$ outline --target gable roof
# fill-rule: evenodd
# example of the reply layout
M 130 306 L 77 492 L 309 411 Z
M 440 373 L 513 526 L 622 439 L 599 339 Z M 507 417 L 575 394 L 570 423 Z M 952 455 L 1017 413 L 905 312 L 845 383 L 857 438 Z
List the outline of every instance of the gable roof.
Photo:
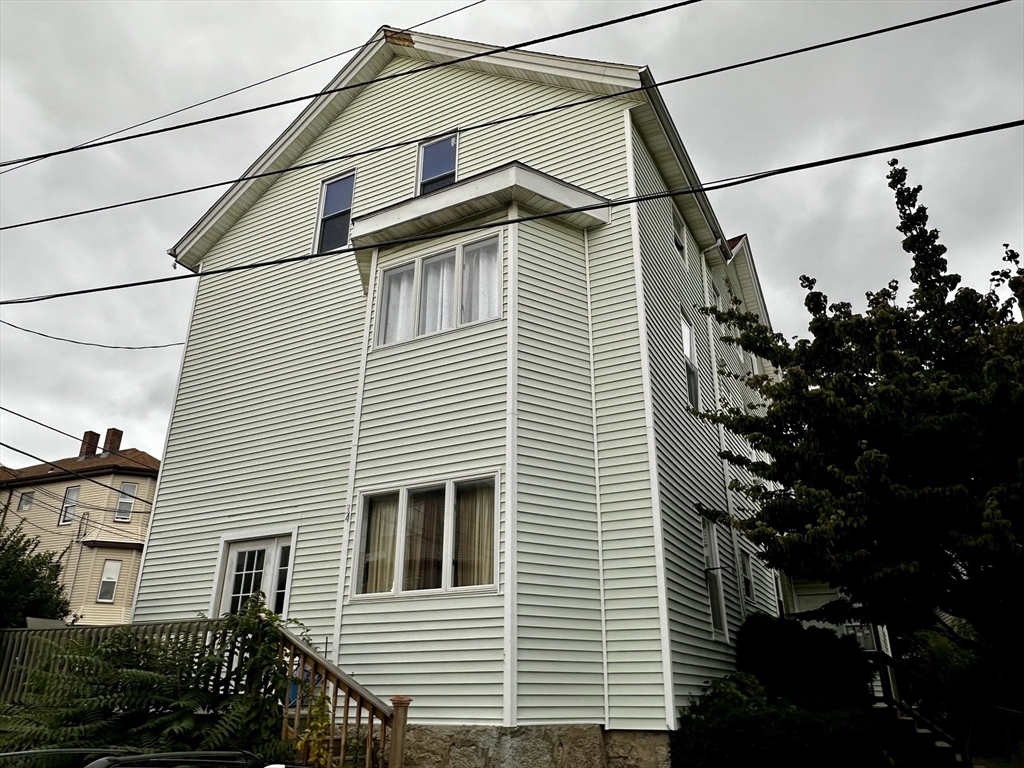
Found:
M 72 472 L 81 475 L 95 475 L 110 472 L 139 475 L 156 476 L 160 466 L 160 461 L 147 453 L 137 449 L 130 448 L 119 450 L 118 454 L 104 453 L 82 458 L 74 457 L 56 460 L 52 464 L 44 463 L 18 469 L 0 467 L 0 486 L 9 487 L 24 485 L 37 485 L 41 482 L 50 482 L 63 481 L 75 476 Z
M 426 65 L 451 61 L 475 54 L 482 57 L 453 64 L 459 67 L 505 77 L 517 78 L 595 94 L 611 94 L 639 86 L 641 67 L 608 63 L 516 50 L 484 55 L 499 48 L 472 42 L 381 27 L 325 87 L 323 91 L 344 90 L 325 94 L 311 101 L 285 130 L 242 175 L 246 177 L 285 169 L 295 163 L 300 155 L 363 90 L 360 86 L 375 78 L 392 59 L 398 56 L 420 60 Z M 194 270 L 209 250 L 276 180 L 276 176 L 235 182 L 168 252 L 177 262 Z

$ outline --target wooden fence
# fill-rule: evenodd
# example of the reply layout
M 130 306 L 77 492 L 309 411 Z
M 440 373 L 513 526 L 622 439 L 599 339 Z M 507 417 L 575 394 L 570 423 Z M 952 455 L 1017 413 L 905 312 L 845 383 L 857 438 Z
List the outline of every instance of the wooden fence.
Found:
M 295 740 L 302 746 L 297 753 L 300 764 L 329 768 L 336 766 L 361 764 L 365 768 L 403 768 L 405 733 L 410 698 L 392 697 L 390 705 L 365 688 L 286 628 L 279 628 L 280 639 L 279 652 L 290 674 L 290 683 L 281 705 L 283 738 Z M 184 621 L 144 623 L 114 626 L 0 630 L 0 702 L 17 703 L 23 700 L 29 676 L 35 671 L 53 669 L 56 662 L 54 651 L 72 641 L 98 644 L 126 627 L 141 641 L 156 642 L 186 637 L 201 645 L 206 653 L 223 653 L 225 678 L 233 665 L 233 644 L 221 619 L 197 619 Z

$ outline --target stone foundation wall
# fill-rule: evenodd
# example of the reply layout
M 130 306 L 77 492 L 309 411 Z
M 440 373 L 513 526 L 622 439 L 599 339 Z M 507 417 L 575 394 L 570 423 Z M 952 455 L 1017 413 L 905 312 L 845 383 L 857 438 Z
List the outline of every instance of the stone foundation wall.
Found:
M 407 735 L 405 765 L 409 768 L 670 768 L 667 732 L 639 731 L 603 731 L 598 725 L 561 725 L 520 727 L 409 725 Z

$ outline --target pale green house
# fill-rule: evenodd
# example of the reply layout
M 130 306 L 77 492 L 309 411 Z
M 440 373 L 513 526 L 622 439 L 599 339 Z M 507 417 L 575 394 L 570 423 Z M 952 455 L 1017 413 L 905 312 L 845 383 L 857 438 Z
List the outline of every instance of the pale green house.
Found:
M 762 364 L 722 344 L 714 324 L 694 309 L 736 293 L 746 307 L 768 318 L 746 237 L 728 240 L 703 193 L 621 204 L 621 199 L 696 185 L 697 177 L 657 90 L 648 69 L 518 51 L 486 56 L 405 76 L 418 68 L 492 50 L 480 44 L 383 28 L 352 60 L 317 98 L 255 163 L 249 174 L 294 167 L 294 171 L 235 184 L 170 251 L 180 265 L 198 272 L 351 246 L 358 250 L 270 268 L 208 275 L 200 279 L 133 616 L 136 622 L 221 614 L 259 588 L 276 609 L 305 623 L 335 662 L 380 696 L 411 695 L 413 723 L 505 725 L 589 723 L 612 729 L 664 731 L 705 681 L 732 668 L 736 628 L 749 610 L 778 611 L 774 577 L 730 531 L 702 519 L 695 505 L 741 510 L 726 491 L 731 473 L 717 453 L 747 448 L 685 410 L 747 397 L 713 360 L 738 373 Z M 579 102 L 584 104 L 523 119 L 514 116 Z

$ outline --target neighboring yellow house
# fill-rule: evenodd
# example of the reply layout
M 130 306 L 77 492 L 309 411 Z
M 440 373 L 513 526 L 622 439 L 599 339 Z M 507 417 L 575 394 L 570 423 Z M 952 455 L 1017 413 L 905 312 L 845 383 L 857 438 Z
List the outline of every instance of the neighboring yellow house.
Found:
M 99 451 L 99 433 L 85 432 L 78 456 L 18 469 L 0 468 L 0 527 L 22 524 L 25 533 L 40 538 L 40 550 L 59 552 L 62 565 L 62 580 L 80 625 L 99 625 L 128 623 L 160 464 L 155 457 L 134 448 L 120 449 L 122 431 L 110 427 Z

